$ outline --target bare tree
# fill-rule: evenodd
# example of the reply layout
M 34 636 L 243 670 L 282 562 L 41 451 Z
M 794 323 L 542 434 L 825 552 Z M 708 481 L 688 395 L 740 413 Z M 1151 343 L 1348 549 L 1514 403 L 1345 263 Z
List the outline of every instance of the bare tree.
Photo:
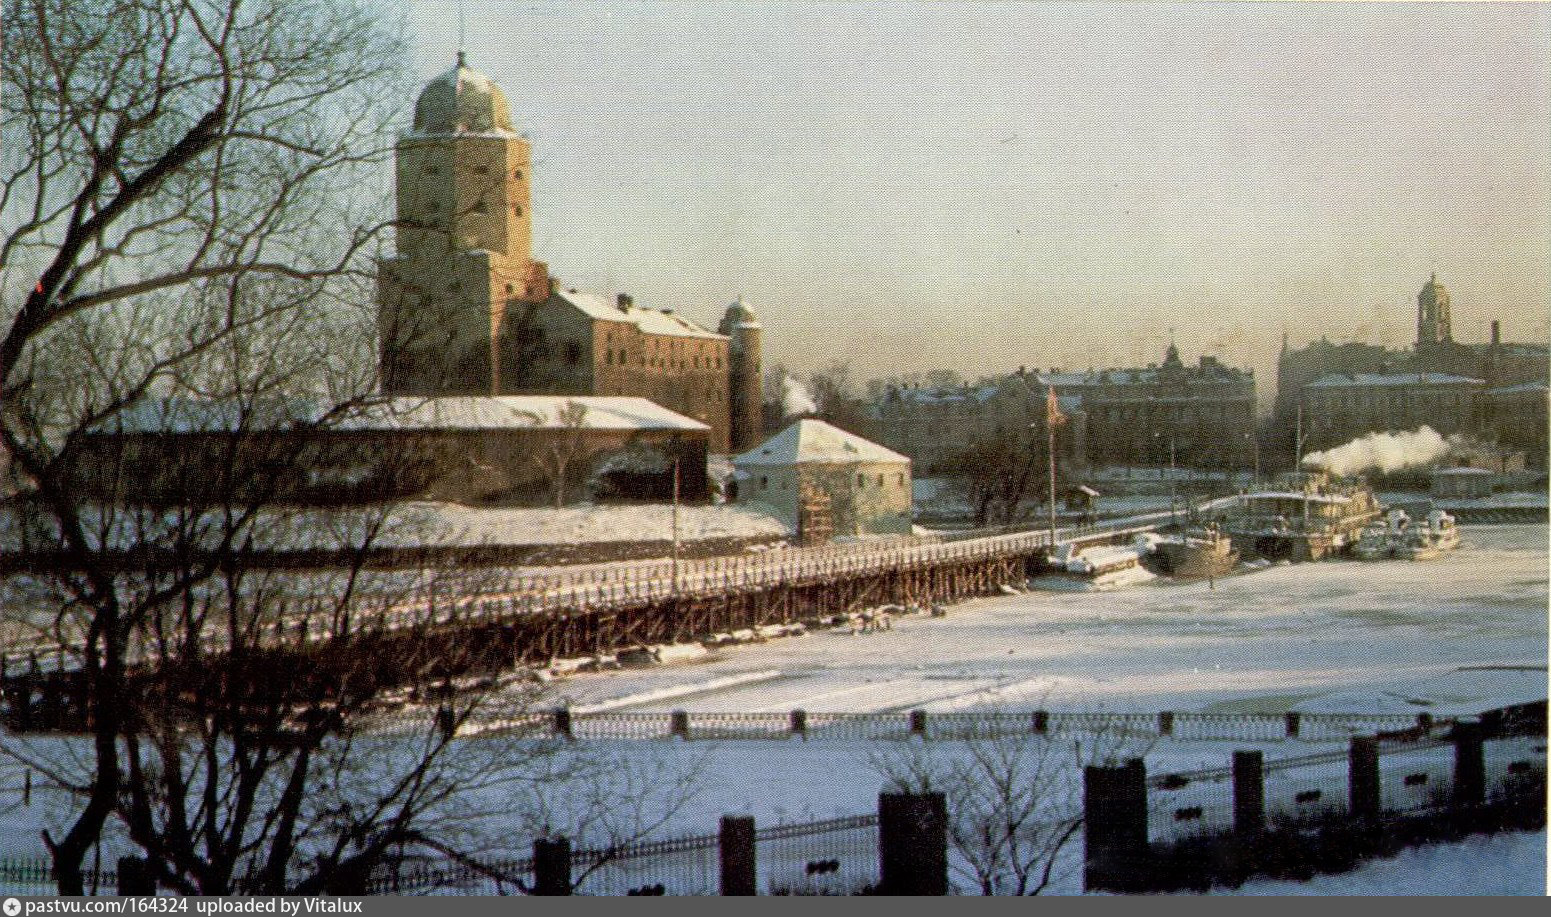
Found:
M 895 788 L 907 792 L 943 792 L 947 804 L 951 870 L 984 895 L 1036 895 L 1049 890 L 1072 865 L 1063 854 L 1081 833 L 1083 813 L 1082 767 L 1093 764 L 1110 764 L 1146 754 L 1152 740 L 1134 737 L 1119 727 L 1102 727 L 1090 732 L 1056 736 L 1026 733 L 968 737 L 960 741 L 890 743 L 877 746 L 870 756 L 871 766 Z
M 91 755 L 71 785 L 78 805 L 45 839 L 62 893 L 81 893 L 83 859 L 116 815 L 164 867 L 162 877 L 177 887 L 227 888 L 237 867 L 223 843 L 247 851 L 252 820 L 237 818 L 231 831 L 212 830 L 210 796 L 255 806 L 273 766 L 246 770 L 204 754 L 204 777 L 177 790 L 181 745 L 192 711 L 144 674 L 148 660 L 199 668 L 225 640 L 223 666 L 253 665 L 248 636 L 272 625 L 267 602 L 248 595 L 243 558 L 264 536 L 264 509 L 285 471 L 239 461 L 286 398 L 305 393 L 326 405 L 304 421 L 319 425 L 373 391 L 370 249 L 384 230 L 382 198 L 358 193 L 380 180 L 388 102 L 405 96 L 396 87 L 400 44 L 383 8 L 367 0 L 196 0 L 16 0 L 4 7 L 0 95 L 0 439 L 13 480 L 8 510 L 26 526 L 29 545 L 59 562 L 33 578 L 28 602 L 6 606 L 14 621 L 56 642 L 83 677 L 90 709 Z M 144 507 L 100 499 L 73 488 L 88 441 L 147 405 L 183 398 L 235 406 L 236 419 L 223 433 L 234 487 L 198 506 Z M 242 716 L 217 694 L 205 747 L 296 763 L 274 751 L 279 733 L 266 733 L 264 751 L 234 750 Z M 194 827 L 173 808 L 197 786 L 203 823 Z M 322 722 L 305 727 L 304 748 L 340 733 Z M 190 837 L 208 849 L 196 869 Z M 144 559 L 139 566 L 110 563 L 112 556 Z
M 556 411 L 553 428 L 554 434 L 534 456 L 532 460 L 540 470 L 549 486 L 552 504 L 555 509 L 563 508 L 566 502 L 569 479 L 578 463 L 584 463 L 590 456 L 585 433 L 588 408 L 586 404 L 572 399 Z

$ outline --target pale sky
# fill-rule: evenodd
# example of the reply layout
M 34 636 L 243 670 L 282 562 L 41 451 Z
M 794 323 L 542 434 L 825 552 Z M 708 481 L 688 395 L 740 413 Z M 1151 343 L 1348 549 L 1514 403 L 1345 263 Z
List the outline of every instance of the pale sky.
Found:
M 1413 340 L 1415 296 L 1433 270 L 1452 293 L 1456 340 L 1485 341 L 1489 319 L 1501 318 L 1506 338 L 1545 341 L 1551 323 L 1551 6 L 1540 4 L 739 3 L 590 3 L 465 0 L 467 57 L 504 87 L 517 128 L 533 140 L 535 251 L 567 287 L 632 293 L 642 305 L 671 306 L 709 324 L 741 292 L 766 322 L 766 359 L 808 369 L 841 357 L 861 376 L 950 367 L 971 378 L 1031 366 L 1078 369 L 1159 361 L 1171 327 L 1187 361 L 1204 352 L 1256 369 L 1262 400 L 1270 398 L 1280 334 L 1403 345 Z M 423 81 L 449 67 L 459 44 L 456 0 L 408 0 L 414 71 Z

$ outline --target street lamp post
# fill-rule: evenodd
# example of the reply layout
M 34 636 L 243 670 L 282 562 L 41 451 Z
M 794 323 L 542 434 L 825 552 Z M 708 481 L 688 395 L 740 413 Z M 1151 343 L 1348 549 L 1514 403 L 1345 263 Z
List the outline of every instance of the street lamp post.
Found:
M 1171 515 L 1177 513 L 1176 476 L 1176 441 L 1174 436 L 1171 432 L 1168 436 L 1169 448 L 1169 490 Z M 1154 438 L 1160 440 L 1166 434 L 1160 433 L 1154 433 Z
M 680 469 L 680 460 L 676 457 L 673 461 L 672 472 L 671 555 L 670 580 L 670 592 L 675 602 L 678 594 L 679 538 Z
M 1253 466 L 1252 489 L 1258 487 L 1260 475 L 1260 445 L 1258 437 L 1254 432 L 1244 433 L 1244 437 L 1251 442 L 1253 453 Z

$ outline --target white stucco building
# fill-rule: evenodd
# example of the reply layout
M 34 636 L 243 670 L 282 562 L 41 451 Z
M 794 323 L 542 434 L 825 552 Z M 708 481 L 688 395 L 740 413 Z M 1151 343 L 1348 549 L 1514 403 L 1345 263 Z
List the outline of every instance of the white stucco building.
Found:
M 826 506 L 833 536 L 911 533 L 912 494 L 911 461 L 907 457 L 819 420 L 801 418 L 761 444 L 732 458 L 737 475 L 738 503 L 761 505 L 801 535 L 813 524 L 813 508 Z

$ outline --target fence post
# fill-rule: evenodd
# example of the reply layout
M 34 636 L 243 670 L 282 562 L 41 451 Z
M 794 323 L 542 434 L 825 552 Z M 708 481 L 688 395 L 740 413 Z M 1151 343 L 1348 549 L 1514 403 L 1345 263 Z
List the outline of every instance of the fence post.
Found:
M 1033 731 L 1037 734 L 1047 734 L 1049 727 L 1049 715 L 1048 711 L 1042 710 L 1036 710 L 1033 714 Z
M 1133 758 L 1121 767 L 1085 766 L 1084 774 L 1085 889 L 1124 892 L 1146 888 L 1145 866 L 1148 852 L 1146 771 L 1142 758 Z
M 1174 729 L 1174 712 L 1165 711 L 1158 714 L 1158 732 L 1161 737 L 1168 737 L 1172 736 Z
M 675 710 L 670 713 L 670 735 L 679 737 L 684 740 L 689 740 L 689 715 L 687 711 Z
M 1457 721 L 1453 727 L 1452 737 L 1454 746 L 1453 804 L 1459 807 L 1481 806 L 1485 800 L 1485 780 L 1483 730 L 1480 722 L 1468 721 Z
M 923 710 L 911 710 L 909 716 L 910 731 L 912 735 L 920 736 L 924 738 L 926 734 L 926 712 Z
M 944 793 L 885 793 L 880 793 L 878 806 L 879 830 L 880 893 L 886 895 L 941 896 L 948 893 L 947 868 L 947 814 Z
M 794 735 L 799 736 L 806 740 L 807 736 L 807 713 L 805 710 L 797 709 L 790 712 L 790 732 Z
M 119 858 L 117 865 L 117 895 L 122 896 L 150 896 L 156 893 L 156 884 L 150 872 L 147 861 L 138 857 L 127 856 Z
M 1263 752 L 1256 750 L 1238 750 L 1233 752 L 1232 767 L 1234 826 L 1236 833 L 1242 836 L 1252 836 L 1260 834 L 1265 828 Z
M 721 818 L 719 836 L 720 874 L 720 894 L 724 896 L 752 896 L 757 894 L 756 877 L 756 838 L 755 821 L 752 816 L 737 816 L 725 815 Z
M 1301 714 L 1297 712 L 1289 712 L 1285 715 L 1286 733 L 1286 737 L 1291 738 L 1299 738 L 1301 727 Z
M 1378 748 L 1378 742 L 1376 736 L 1355 736 L 1350 739 L 1349 754 L 1349 813 L 1352 818 L 1375 821 L 1380 817 L 1382 805 Z
M 534 895 L 567 896 L 572 894 L 571 873 L 571 852 L 569 839 L 562 837 L 552 839 L 538 838 L 533 843 Z
M 556 734 L 566 739 L 574 739 L 572 716 L 570 708 L 556 708 L 553 713 L 553 727 Z

